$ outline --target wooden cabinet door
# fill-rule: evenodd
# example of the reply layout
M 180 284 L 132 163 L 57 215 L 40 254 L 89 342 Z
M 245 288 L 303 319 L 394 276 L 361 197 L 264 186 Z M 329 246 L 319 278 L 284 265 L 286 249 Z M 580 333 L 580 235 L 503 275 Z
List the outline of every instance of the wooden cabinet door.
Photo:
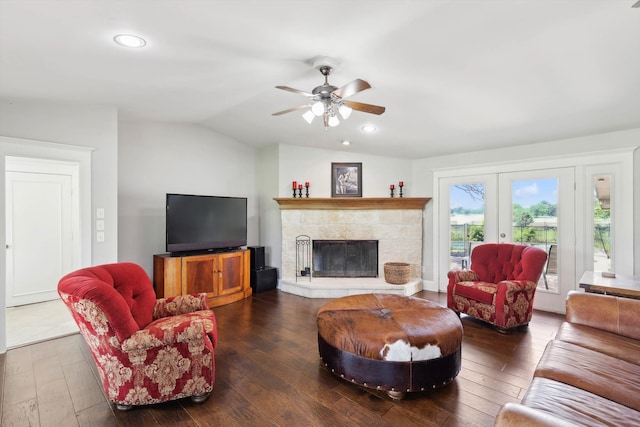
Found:
M 208 294 L 209 298 L 219 295 L 217 284 L 217 275 L 216 260 L 217 256 L 213 255 L 200 255 L 196 256 L 182 257 L 182 293 L 187 294 L 200 293 L 204 292 Z
M 219 295 L 226 295 L 241 291 L 245 281 L 245 274 L 246 270 L 244 265 L 246 256 L 246 251 L 238 251 L 240 252 L 225 253 L 217 255 L 218 260 L 217 264 L 219 281 L 218 285 Z
M 182 259 L 178 257 L 174 257 L 163 255 L 154 255 L 153 260 L 153 275 L 154 287 L 157 298 L 165 298 L 177 296 L 182 294 Z

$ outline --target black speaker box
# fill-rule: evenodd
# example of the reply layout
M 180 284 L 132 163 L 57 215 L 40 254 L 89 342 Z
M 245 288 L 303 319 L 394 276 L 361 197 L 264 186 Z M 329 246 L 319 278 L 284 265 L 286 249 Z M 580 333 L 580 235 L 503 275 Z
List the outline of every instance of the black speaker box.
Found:
M 251 270 L 261 270 L 265 268 L 265 250 L 264 246 L 250 246 L 248 248 L 250 252 L 250 266 Z
M 268 266 L 266 266 L 261 270 L 251 270 L 250 277 L 250 282 L 252 289 L 254 293 L 258 293 L 269 290 L 277 288 L 277 268 Z

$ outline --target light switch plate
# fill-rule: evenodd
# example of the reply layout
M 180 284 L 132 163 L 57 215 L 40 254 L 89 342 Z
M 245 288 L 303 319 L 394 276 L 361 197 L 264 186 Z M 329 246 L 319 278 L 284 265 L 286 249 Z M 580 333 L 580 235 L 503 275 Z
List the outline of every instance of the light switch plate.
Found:
M 96 220 L 96 230 L 99 231 L 104 231 L 105 227 L 105 223 L 104 220 Z
M 99 219 L 104 219 L 105 215 L 105 211 L 104 208 L 97 208 L 96 211 L 96 218 Z
M 104 231 L 98 231 L 96 234 L 96 242 L 104 242 L 105 240 L 105 235 Z

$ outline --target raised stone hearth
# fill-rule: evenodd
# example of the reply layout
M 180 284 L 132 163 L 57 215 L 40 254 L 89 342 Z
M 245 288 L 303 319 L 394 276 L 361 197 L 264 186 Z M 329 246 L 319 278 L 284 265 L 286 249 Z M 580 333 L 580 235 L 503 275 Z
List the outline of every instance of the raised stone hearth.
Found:
M 410 280 L 407 284 L 401 285 L 397 285 L 386 283 L 383 277 L 375 278 L 312 278 L 312 281 L 306 280 L 299 278 L 297 282 L 293 279 L 281 279 L 279 285 L 281 291 L 309 298 L 334 298 L 351 295 L 370 293 L 384 293 L 408 296 L 412 295 L 422 290 L 422 280 L 418 278 Z
M 279 290 L 311 298 L 330 298 L 362 293 L 377 292 L 410 295 L 422 290 L 422 269 L 423 209 L 429 198 L 326 198 L 292 199 L 276 198 L 281 210 L 282 230 L 282 269 Z M 296 277 L 296 236 L 307 235 L 313 240 L 378 240 L 378 266 L 379 278 L 340 278 Z M 411 281 L 404 285 L 387 284 L 384 279 L 384 266 L 385 262 L 403 262 L 411 264 Z

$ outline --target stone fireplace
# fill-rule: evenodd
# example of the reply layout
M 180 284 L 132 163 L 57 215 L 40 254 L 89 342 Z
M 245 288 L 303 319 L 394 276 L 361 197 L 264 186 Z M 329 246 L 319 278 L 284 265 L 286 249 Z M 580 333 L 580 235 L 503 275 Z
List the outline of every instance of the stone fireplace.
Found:
M 379 292 L 399 293 L 409 295 L 422 289 L 421 273 L 422 269 L 423 209 L 429 198 L 310 198 L 306 199 L 276 198 L 281 210 L 282 232 L 282 267 L 279 288 L 283 291 L 305 296 L 322 298 L 342 296 L 356 293 Z M 296 238 L 301 235 L 307 235 L 314 241 L 377 241 L 377 267 L 378 277 L 320 277 L 316 274 L 306 277 L 296 277 Z M 391 285 L 384 281 L 384 266 L 385 262 L 405 262 L 411 265 L 411 281 L 406 285 Z

